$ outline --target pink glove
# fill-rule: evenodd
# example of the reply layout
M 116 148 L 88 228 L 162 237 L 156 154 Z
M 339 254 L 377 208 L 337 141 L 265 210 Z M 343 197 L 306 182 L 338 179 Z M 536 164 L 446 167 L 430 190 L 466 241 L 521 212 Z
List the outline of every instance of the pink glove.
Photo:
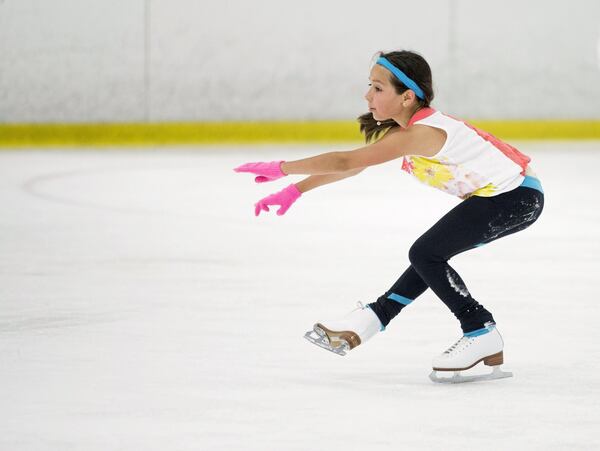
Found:
M 272 162 L 266 162 L 246 163 L 234 169 L 234 171 L 252 173 L 258 175 L 254 180 L 258 183 L 262 183 L 276 180 L 287 175 L 283 173 L 280 166 L 285 161 L 274 161 Z
M 280 216 L 286 213 L 286 212 L 290 207 L 301 195 L 301 193 L 296 186 L 297 185 L 292 184 L 276 193 L 270 195 L 262 199 L 255 204 L 255 216 L 258 216 L 262 210 L 269 212 L 268 205 L 281 205 L 276 214 Z

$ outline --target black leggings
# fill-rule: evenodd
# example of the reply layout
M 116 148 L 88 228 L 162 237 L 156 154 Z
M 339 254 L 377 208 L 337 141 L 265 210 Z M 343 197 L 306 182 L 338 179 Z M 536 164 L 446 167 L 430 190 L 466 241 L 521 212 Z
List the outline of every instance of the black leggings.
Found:
M 484 327 L 485 322 L 494 321 L 491 313 L 487 310 L 472 297 L 459 275 L 448 263 L 449 259 L 458 254 L 527 228 L 541 215 L 545 196 L 535 188 L 519 187 L 512 191 L 491 197 L 470 197 L 451 210 L 413 244 L 409 252 L 409 258 L 411 265 L 391 288 L 375 302 L 369 305 L 385 326 L 407 305 L 419 296 L 429 287 L 447 306 L 460 322 L 463 332 L 467 333 Z

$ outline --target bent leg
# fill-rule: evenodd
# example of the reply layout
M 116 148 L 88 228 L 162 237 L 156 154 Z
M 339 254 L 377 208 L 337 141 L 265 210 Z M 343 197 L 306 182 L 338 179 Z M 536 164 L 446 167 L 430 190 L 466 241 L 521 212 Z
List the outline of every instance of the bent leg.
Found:
M 543 208 L 543 195 L 537 191 L 527 188 L 518 188 L 510 192 L 490 198 L 473 197 L 464 201 L 448 213 L 414 243 L 409 252 L 411 265 L 389 291 L 382 296 L 374 303 L 370 305 L 384 325 L 388 324 L 404 307 L 430 287 L 448 307 L 458 319 L 464 332 L 470 332 L 483 327 L 486 322 L 493 321 L 492 314 L 473 298 L 458 273 L 448 264 L 448 260 L 457 254 L 524 229 L 537 220 Z

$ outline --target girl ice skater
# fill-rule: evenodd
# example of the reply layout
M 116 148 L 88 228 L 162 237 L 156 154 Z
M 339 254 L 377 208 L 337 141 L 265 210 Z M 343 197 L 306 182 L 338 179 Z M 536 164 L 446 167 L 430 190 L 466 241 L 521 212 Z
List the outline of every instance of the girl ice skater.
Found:
M 341 355 L 365 342 L 384 329 L 397 314 L 429 288 L 441 299 L 460 322 L 463 334 L 455 344 L 433 359 L 432 380 L 457 382 L 510 376 L 498 368 L 503 362 L 503 342 L 491 312 L 473 298 L 459 275 L 448 263 L 453 256 L 524 229 L 536 221 L 543 209 L 544 196 L 540 182 L 529 166 L 530 158 L 510 145 L 479 129 L 429 107 L 434 97 L 430 67 L 423 57 L 411 51 L 380 52 L 370 72 L 370 87 L 365 96 L 370 112 L 359 117 L 360 127 L 368 144 L 355 150 L 331 152 L 300 160 L 247 163 L 234 170 L 255 174 L 257 183 L 272 181 L 291 174 L 308 174 L 307 178 L 256 202 L 255 215 L 269 211 L 269 206 L 278 205 L 277 215 L 283 215 L 302 194 L 317 187 L 355 175 L 371 166 L 402 158 L 402 169 L 424 183 L 463 200 L 414 242 L 408 253 L 410 265 L 394 284 L 374 302 L 359 308 L 340 320 L 318 322 L 306 336 L 313 343 Z M 481 362 L 495 369 L 485 376 L 465 377 L 461 372 Z M 453 372 L 452 378 L 438 377 L 438 371 Z

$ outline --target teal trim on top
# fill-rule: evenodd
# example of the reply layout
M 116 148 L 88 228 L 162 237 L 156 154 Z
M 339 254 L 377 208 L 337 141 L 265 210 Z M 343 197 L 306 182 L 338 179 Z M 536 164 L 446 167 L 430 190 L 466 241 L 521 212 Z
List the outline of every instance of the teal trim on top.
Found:
M 520 186 L 534 189 L 540 191 L 538 192 L 544 193 L 541 183 L 537 178 L 530 176 L 525 176 L 525 178 Z

